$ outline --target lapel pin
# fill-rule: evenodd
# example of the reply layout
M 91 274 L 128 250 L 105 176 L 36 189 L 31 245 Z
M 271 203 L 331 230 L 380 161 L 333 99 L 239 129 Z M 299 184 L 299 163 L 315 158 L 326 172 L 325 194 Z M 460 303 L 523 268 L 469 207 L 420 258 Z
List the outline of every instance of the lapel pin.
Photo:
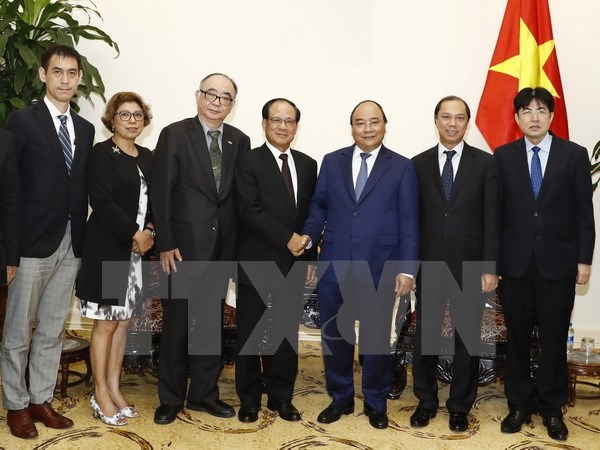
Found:
M 233 145 L 233 142 L 231 141 L 227 141 L 228 144 Z

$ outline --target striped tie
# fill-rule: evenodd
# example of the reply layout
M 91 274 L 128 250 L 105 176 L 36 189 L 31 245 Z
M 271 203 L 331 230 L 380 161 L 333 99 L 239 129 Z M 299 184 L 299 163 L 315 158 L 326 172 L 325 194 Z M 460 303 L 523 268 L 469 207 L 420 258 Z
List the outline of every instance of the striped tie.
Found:
M 58 117 L 61 123 L 59 129 L 58 135 L 63 152 L 68 173 L 70 176 L 73 160 L 71 142 L 68 130 L 66 124 L 68 119 L 66 115 L 59 115 Z

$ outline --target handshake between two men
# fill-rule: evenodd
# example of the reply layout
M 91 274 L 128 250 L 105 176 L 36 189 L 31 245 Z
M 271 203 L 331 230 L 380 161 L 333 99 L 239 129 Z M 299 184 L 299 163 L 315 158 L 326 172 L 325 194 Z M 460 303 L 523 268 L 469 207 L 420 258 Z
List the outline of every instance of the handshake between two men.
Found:
M 287 245 L 287 247 L 293 255 L 293 256 L 297 257 L 302 255 L 307 247 L 311 242 L 310 236 L 306 235 L 300 235 L 294 232 Z

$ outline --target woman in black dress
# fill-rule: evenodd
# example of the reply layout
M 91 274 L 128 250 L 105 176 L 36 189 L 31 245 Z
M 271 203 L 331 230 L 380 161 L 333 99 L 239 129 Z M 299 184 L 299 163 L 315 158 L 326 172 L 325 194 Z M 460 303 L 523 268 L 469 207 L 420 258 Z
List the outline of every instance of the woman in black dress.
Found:
M 93 210 L 87 224 L 81 270 L 78 278 L 76 292 L 80 302 L 82 316 L 94 319 L 90 348 L 90 353 L 95 386 L 95 393 L 89 402 L 95 416 L 110 425 L 126 425 L 128 418 L 140 417 L 138 411 L 127 402 L 120 391 L 120 377 L 128 329 L 131 318 L 142 314 L 144 299 L 142 295 L 142 257 L 154 246 L 154 230 L 149 207 L 149 180 L 152 155 L 151 151 L 135 144 L 135 140 L 150 121 L 151 117 L 150 109 L 139 95 L 131 92 L 119 92 L 109 100 L 102 121 L 114 134 L 111 139 L 95 145 L 90 156 L 88 170 L 90 204 Z M 121 298 L 102 298 L 102 284 L 115 287 Z M 110 270 L 110 279 L 102 277 L 102 265 L 103 261 L 124 261 L 130 264 L 113 264 Z

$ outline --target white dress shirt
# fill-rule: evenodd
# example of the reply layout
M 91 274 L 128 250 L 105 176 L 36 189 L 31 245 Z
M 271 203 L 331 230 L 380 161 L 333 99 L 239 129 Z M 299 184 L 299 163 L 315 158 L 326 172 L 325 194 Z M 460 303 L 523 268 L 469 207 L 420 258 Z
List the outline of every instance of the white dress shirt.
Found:
M 438 146 L 438 154 L 440 175 L 441 177 L 443 170 L 444 164 L 446 163 L 447 157 L 445 151 L 449 151 L 453 150 L 457 152 L 453 157 L 451 161 L 453 169 L 453 179 L 455 179 L 459 164 L 462 154 L 464 147 L 464 141 L 461 142 L 451 149 L 446 148 L 443 144 L 439 143 Z
M 352 168 L 353 184 L 356 188 L 356 183 L 360 169 L 362 161 L 360 154 L 365 152 L 356 145 L 355 144 L 354 148 L 352 160 Z M 367 170 L 367 177 L 369 176 L 374 165 L 376 159 L 381 148 L 381 144 L 379 147 L 369 152 L 372 157 L 366 158 Z
M 538 153 L 541 165 L 542 172 L 542 176 L 544 175 L 549 155 L 552 139 L 552 135 L 549 133 L 547 133 L 543 140 L 536 146 L 540 148 L 540 150 Z M 531 163 L 533 155 L 532 148 L 537 145 L 532 144 L 525 136 L 526 149 L 529 172 L 531 175 Z
M 49 110 L 51 117 L 52 117 L 56 132 L 58 137 L 59 130 L 61 123 L 60 119 L 57 117 L 60 115 L 67 115 L 67 120 L 66 124 L 71 144 L 73 159 L 75 155 L 76 143 L 74 126 L 70 112 L 70 105 L 64 114 L 49 100 L 47 96 L 44 97 L 44 102 Z
M 266 141 L 265 143 L 269 149 L 272 153 L 278 165 L 280 172 L 282 169 L 283 161 L 278 157 L 283 154 L 288 154 L 288 165 L 290 170 L 294 191 L 295 203 L 297 204 L 298 181 L 296 168 L 292 154 L 289 147 L 284 153 Z

